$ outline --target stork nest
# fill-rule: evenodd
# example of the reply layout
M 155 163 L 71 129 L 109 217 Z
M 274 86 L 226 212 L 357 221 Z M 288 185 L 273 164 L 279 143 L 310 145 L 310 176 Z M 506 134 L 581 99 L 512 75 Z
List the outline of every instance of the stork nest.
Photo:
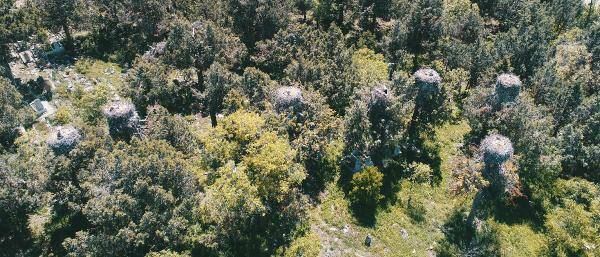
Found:
M 78 130 L 74 127 L 69 125 L 67 126 L 58 126 L 53 129 L 47 140 L 47 145 L 57 154 L 66 154 L 76 147 L 76 146 L 81 140 L 82 136 Z
M 482 142 L 480 148 L 483 153 L 484 161 L 487 164 L 501 164 L 505 162 L 512 157 L 514 151 L 513 146 L 511 142 L 507 137 L 497 134 L 493 134 L 486 137 Z
M 284 86 L 277 89 L 274 94 L 274 98 L 275 106 L 278 111 L 282 111 L 291 108 L 297 109 L 303 105 L 303 97 L 301 89 L 297 87 L 291 86 Z
M 510 74 L 501 74 L 497 79 L 496 84 L 495 93 L 499 103 L 507 103 L 516 101 L 520 92 L 522 86 L 522 82 L 516 75 Z
M 439 84 L 441 83 L 442 79 L 439 74 L 435 70 L 428 68 L 420 69 L 414 73 L 415 82 L 419 89 L 428 92 L 434 92 L 439 90 Z

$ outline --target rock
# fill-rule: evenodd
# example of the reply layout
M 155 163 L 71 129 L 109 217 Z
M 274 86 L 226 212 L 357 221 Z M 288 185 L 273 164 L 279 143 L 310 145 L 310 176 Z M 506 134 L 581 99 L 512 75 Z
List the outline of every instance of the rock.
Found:
M 345 235 L 348 235 L 350 232 L 350 227 L 347 223 L 346 226 L 345 224 L 342 230 Z
M 407 240 L 409 235 L 407 231 L 403 228 L 400 230 L 400 233 L 403 239 L 406 240 Z

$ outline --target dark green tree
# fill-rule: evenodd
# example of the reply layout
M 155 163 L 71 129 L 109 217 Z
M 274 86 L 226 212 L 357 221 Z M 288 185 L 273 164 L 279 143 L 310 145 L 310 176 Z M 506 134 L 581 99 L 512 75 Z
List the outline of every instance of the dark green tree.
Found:
M 294 4 L 294 0 L 251 0 L 247 1 L 227 0 L 227 10 L 230 17 L 232 18 L 234 31 L 241 36 L 241 38 L 248 48 L 253 48 L 256 42 L 270 38 L 277 33 L 279 29 L 286 27 L 290 21 L 290 16 L 293 12 Z
M 41 13 L 43 16 L 43 20 L 47 27 L 54 31 L 61 30 L 65 35 L 67 49 L 73 49 L 73 38 L 72 34 L 74 28 L 82 27 L 82 18 L 85 6 L 85 3 L 79 0 L 36 0 Z
M 187 233 L 196 215 L 192 210 L 198 203 L 198 172 L 191 163 L 165 141 L 155 140 L 146 140 L 142 141 L 134 139 L 130 145 L 121 143 L 109 151 L 99 150 L 87 168 L 80 176 L 83 193 L 88 199 L 81 208 L 83 215 L 91 223 L 89 228 L 77 232 L 72 238 L 66 239 L 63 244 L 70 256 L 88 256 L 113 255 L 144 256 L 149 252 L 167 249 L 182 249 Z
M 178 70 L 171 66 L 164 63 L 160 60 L 152 57 L 147 58 L 138 58 L 134 63 L 133 68 L 128 71 L 127 78 L 129 85 L 127 93 L 143 116 L 146 112 L 146 108 L 155 104 L 159 104 L 171 111 L 177 113 L 190 113 L 195 107 L 194 95 L 195 83 L 193 79 L 194 73 L 190 70 Z
M 200 93 L 204 92 L 205 88 L 204 82 L 205 78 L 205 73 L 213 63 L 218 62 L 222 65 L 228 68 L 235 68 L 244 60 L 246 53 L 246 49 L 238 37 L 231 33 L 228 29 L 222 28 L 215 24 L 209 21 L 198 21 L 191 23 L 185 20 L 179 19 L 174 22 L 167 38 L 164 55 L 161 57 L 164 62 L 179 68 L 195 68 L 198 82 L 197 89 Z

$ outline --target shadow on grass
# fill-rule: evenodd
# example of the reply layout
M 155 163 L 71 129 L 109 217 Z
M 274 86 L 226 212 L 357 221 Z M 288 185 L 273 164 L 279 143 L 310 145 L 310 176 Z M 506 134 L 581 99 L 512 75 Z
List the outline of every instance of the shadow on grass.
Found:
M 351 212 L 353 215 L 357 220 L 361 226 L 368 227 L 374 227 L 376 222 L 376 215 L 378 210 L 378 206 L 376 205 L 353 204 L 351 204 L 350 207 Z
M 435 249 L 436 256 L 443 257 L 465 256 L 480 257 L 487 257 L 500 256 L 500 245 L 498 233 L 493 227 L 484 224 L 480 230 L 476 231 L 469 226 L 467 220 L 468 215 L 465 207 L 455 209 L 455 210 L 445 222 L 442 229 L 444 236 L 438 243 Z

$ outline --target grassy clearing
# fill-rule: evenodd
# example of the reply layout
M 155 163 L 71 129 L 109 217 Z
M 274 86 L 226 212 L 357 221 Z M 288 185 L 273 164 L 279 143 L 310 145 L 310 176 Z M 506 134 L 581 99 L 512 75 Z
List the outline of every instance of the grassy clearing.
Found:
M 452 168 L 451 163 L 452 157 L 459 155 L 464 135 L 469 132 L 469 125 L 464 121 L 455 124 L 447 124 L 436 131 L 436 142 L 441 146 L 442 172 L 442 182 L 437 186 L 421 185 L 414 185 L 410 191 L 410 184 L 406 181 L 402 183 L 402 188 L 398 193 L 398 200 L 387 207 L 379 209 L 374 226 L 370 227 L 361 226 L 351 213 L 348 202 L 344 197 L 344 193 L 334 184 L 329 185 L 327 189 L 321 196 L 321 203 L 313 208 L 310 215 L 312 229 L 320 238 L 322 247 L 320 256 L 435 256 L 434 248 L 439 241 L 444 238 L 442 227 L 454 210 L 462 207 L 468 210 L 471 204 L 473 195 L 454 195 L 450 190 Z M 521 224 L 509 225 L 491 221 L 499 233 L 502 256 L 535 256 L 544 242 L 543 236 L 526 225 Z M 371 235 L 374 243 L 369 247 L 365 246 L 364 242 L 366 235 Z M 407 203 L 409 196 L 412 196 L 412 209 Z

